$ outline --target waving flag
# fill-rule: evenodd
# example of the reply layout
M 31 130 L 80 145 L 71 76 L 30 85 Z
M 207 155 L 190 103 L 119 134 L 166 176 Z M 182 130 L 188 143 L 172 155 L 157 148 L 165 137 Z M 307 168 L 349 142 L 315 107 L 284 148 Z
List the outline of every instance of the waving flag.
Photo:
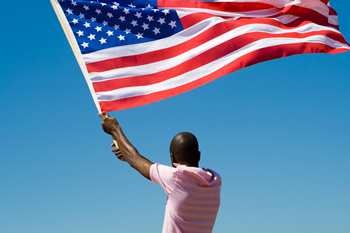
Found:
M 223 0 L 219 1 L 165 0 L 106 0 L 102 1 L 70 0 L 51 0 L 53 5 L 84 74 L 97 107 L 102 112 L 114 111 L 138 106 L 161 100 L 190 90 L 236 70 L 264 61 L 296 54 L 311 53 L 338 53 L 350 50 L 350 46 L 339 31 L 337 14 L 329 5 L 328 0 Z

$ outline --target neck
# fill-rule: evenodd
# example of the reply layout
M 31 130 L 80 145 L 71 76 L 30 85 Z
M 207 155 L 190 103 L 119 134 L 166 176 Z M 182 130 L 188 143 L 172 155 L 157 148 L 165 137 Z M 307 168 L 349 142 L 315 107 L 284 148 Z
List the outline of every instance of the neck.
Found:
M 190 167 L 198 167 L 198 163 L 193 164 L 195 163 L 183 162 L 176 162 L 177 164 L 184 165 Z

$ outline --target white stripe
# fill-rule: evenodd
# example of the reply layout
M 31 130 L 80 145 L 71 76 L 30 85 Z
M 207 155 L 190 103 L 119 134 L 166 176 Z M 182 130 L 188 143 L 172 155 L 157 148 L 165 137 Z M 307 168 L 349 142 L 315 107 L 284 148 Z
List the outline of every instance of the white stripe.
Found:
M 180 11 L 178 10 L 177 12 L 178 16 L 180 19 L 188 15 L 193 14 L 193 12 L 187 11 Z M 232 20 L 236 20 L 240 18 L 241 17 L 234 17 L 232 18 L 225 18 L 226 21 Z M 211 18 L 215 18 L 217 17 L 213 15 Z
M 335 25 L 339 25 L 338 20 L 338 16 L 336 15 L 330 15 L 328 19 L 328 22 L 331 24 Z
M 288 24 L 294 21 L 295 20 L 301 18 L 293 15 L 283 15 L 275 18 L 276 19 L 283 24 Z
M 300 39 L 290 38 L 270 38 L 259 40 L 244 47 L 210 63 L 201 67 L 171 79 L 158 83 L 146 86 L 128 87 L 106 92 L 100 92 L 96 93 L 99 101 L 109 101 L 145 95 L 167 90 L 187 84 L 205 76 L 221 68 L 244 55 L 257 50 L 277 45 L 301 43 L 318 43 L 327 45 L 334 48 L 345 48 L 350 49 L 349 45 L 343 44 L 328 37 L 319 35 L 318 35 Z
M 293 5 L 299 6 L 305 8 L 315 11 L 327 17 L 329 17 L 329 10 L 328 6 L 319 0 L 222 0 L 213 2 L 251 2 L 262 3 L 274 6 L 275 7 L 281 9 L 288 6 Z M 262 11 L 266 11 L 266 16 L 268 17 L 269 13 L 268 15 L 269 10 L 267 9 L 265 10 L 261 10 L 261 13 L 258 12 L 260 11 L 256 11 L 256 16 L 254 16 L 254 11 L 246 11 L 245 13 L 241 12 L 240 13 L 236 12 L 230 12 L 233 14 L 242 14 L 241 18 L 242 17 L 262 17 L 264 16 L 259 16 L 259 14 L 264 15 Z M 179 9 L 183 10 L 188 9 L 187 11 L 193 11 L 198 8 L 181 8 L 171 7 L 171 9 Z M 280 13 L 280 11 L 276 10 L 274 14 L 276 14 Z M 199 11 L 203 11 L 203 13 L 205 9 L 199 8 Z M 222 12 L 220 11 L 211 11 L 214 12 Z M 221 15 L 218 13 L 216 13 L 216 15 Z
M 295 1 L 291 2 L 285 6 L 294 5 L 312 10 L 317 12 L 327 17 L 329 17 L 329 10 L 328 6 L 319 0 L 293 0 Z
M 145 43 L 122 46 L 101 50 L 87 54 L 83 54 L 84 61 L 88 64 L 90 63 L 121 57 L 137 55 L 158 50 L 169 48 L 183 43 L 200 34 L 202 31 L 226 20 L 218 17 L 214 17 L 209 19 L 204 20 L 199 23 L 172 36 L 162 39 L 150 42 Z
M 296 0 L 292 1 L 284 0 L 239 0 L 241 1 L 235 0 L 229 1 L 214 1 L 217 2 L 251 2 L 264 3 L 272 5 L 277 8 L 281 9 L 285 7 L 293 5 L 309 9 L 317 12 L 323 15 L 328 18 L 330 18 L 329 11 L 328 6 L 319 0 Z M 259 10 L 255 11 L 237 12 L 229 12 L 217 11 L 203 8 L 171 7 L 171 8 L 179 11 L 188 12 L 204 12 L 212 14 L 219 16 L 232 17 L 251 17 L 260 18 L 264 17 L 264 18 L 273 16 L 280 13 L 280 10 L 274 9 L 273 8 L 269 9 Z M 329 20 L 331 24 L 338 25 L 338 21 L 333 21 L 331 18 Z
M 338 33 L 336 29 L 330 27 L 326 27 L 315 24 L 310 23 L 301 27 L 292 29 L 282 29 L 274 26 L 263 24 L 255 24 L 245 25 L 225 33 L 195 48 L 170 59 L 164 60 L 158 62 L 152 63 L 145 65 L 121 68 L 107 71 L 103 72 L 90 73 L 90 77 L 92 82 L 96 82 L 135 76 L 146 75 L 159 72 L 165 70 L 169 69 L 182 63 L 212 48 L 233 38 L 243 35 L 247 33 L 256 32 L 265 32 L 275 34 L 291 33 L 292 32 L 304 33 L 311 32 L 328 29 Z
M 202 8 L 190 8 L 174 7 L 170 8 L 172 9 L 184 12 L 199 13 L 197 12 L 212 14 L 217 16 L 234 18 L 235 17 L 241 17 L 260 18 L 267 18 L 275 15 L 280 13 L 280 11 L 274 8 L 261 10 L 252 11 L 240 12 L 232 12 L 220 11 Z
M 290 3 L 290 0 L 218 0 L 213 2 L 250 2 L 263 3 L 275 6 L 279 8 L 280 8 Z

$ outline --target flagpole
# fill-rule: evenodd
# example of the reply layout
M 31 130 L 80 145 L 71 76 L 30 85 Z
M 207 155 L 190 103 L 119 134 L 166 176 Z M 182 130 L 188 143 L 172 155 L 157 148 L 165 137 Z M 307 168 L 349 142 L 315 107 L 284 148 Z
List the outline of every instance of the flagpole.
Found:
M 79 46 L 76 40 L 73 32 L 69 26 L 69 23 L 66 18 L 60 6 L 57 1 L 58 0 L 50 0 L 56 14 L 62 27 L 71 47 L 82 72 L 85 78 L 94 101 L 99 113 L 102 113 L 100 105 L 98 103 L 97 98 L 90 79 L 87 70 L 86 66 L 79 49 Z M 116 148 L 119 149 L 119 147 L 115 137 L 113 136 L 112 135 L 112 139 Z
M 61 25 L 68 40 L 71 47 L 82 72 L 87 83 L 91 94 L 99 113 L 101 113 L 101 108 L 99 104 L 91 81 L 83 58 L 73 32 L 71 28 L 67 19 L 66 18 L 64 13 L 57 0 L 50 0 L 53 7 Z

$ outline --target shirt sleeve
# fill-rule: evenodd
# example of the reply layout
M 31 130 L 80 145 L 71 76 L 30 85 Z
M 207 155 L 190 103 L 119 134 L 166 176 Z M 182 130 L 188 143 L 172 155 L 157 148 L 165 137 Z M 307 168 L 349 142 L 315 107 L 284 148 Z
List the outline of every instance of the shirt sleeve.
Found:
M 172 192 L 176 185 L 177 179 L 177 169 L 175 168 L 156 163 L 151 165 L 150 170 L 150 177 L 152 181 L 153 182 L 160 185 L 168 196 Z

